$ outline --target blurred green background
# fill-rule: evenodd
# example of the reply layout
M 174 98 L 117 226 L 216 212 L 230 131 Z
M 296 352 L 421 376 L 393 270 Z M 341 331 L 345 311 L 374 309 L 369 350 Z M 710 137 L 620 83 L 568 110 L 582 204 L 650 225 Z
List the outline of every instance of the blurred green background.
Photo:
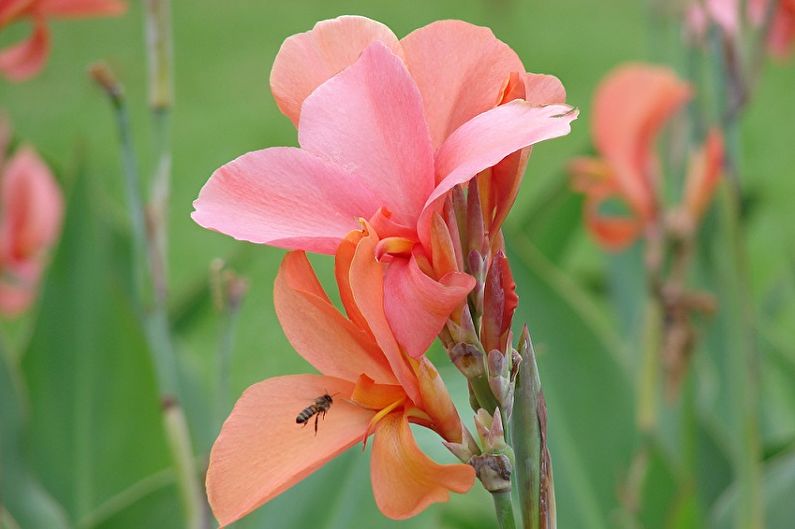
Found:
M 292 2 L 192 0 L 173 4 L 176 88 L 170 263 L 171 311 L 178 342 L 184 400 L 197 454 L 206 454 L 218 430 L 214 387 L 222 321 L 208 293 L 209 262 L 223 256 L 252 284 L 241 313 L 231 367 L 231 401 L 251 383 L 273 375 L 308 371 L 308 366 L 289 347 L 273 312 L 272 285 L 282 251 L 244 244 L 201 229 L 190 220 L 191 202 L 214 168 L 247 151 L 274 145 L 295 145 L 295 130 L 277 109 L 267 87 L 270 67 L 283 38 L 339 14 L 363 14 L 389 25 L 399 37 L 436 19 L 457 18 L 488 26 L 519 53 L 529 71 L 556 74 L 566 86 L 570 102 L 583 111 L 570 136 L 536 147 L 506 232 L 521 299 L 520 320 L 527 320 L 533 333 L 549 408 L 551 449 L 555 471 L 559 527 L 580 529 L 733 527 L 733 513 L 744 486 L 738 476 L 761 473 L 769 528 L 795 528 L 795 283 L 795 68 L 792 62 L 767 65 L 753 104 L 743 119 L 741 171 L 745 193 L 744 226 L 748 251 L 745 261 L 753 303 L 746 308 L 758 322 L 751 373 L 759 383 L 736 368 L 724 311 L 702 325 L 702 340 L 687 387 L 693 406 L 670 405 L 662 416 L 662 431 L 648 456 L 649 479 L 636 502 L 625 488 L 641 439 L 634 422 L 645 298 L 639 248 L 608 257 L 584 234 L 580 198 L 568 192 L 563 166 L 570 157 L 590 151 L 589 108 L 596 83 L 613 66 L 628 60 L 666 60 L 678 69 L 685 59 L 670 28 L 657 29 L 645 3 L 632 0 L 470 0 L 425 2 L 318 0 Z M 142 9 L 134 0 L 124 18 L 54 22 L 53 50 L 45 72 L 24 84 L 0 83 L 0 104 L 10 116 L 18 139 L 34 144 L 54 168 L 69 197 L 67 221 L 37 309 L 20 321 L 1 324 L 16 348 L 25 400 L 15 404 L 6 378 L 0 391 L 4 435 L 23 427 L 24 460 L 2 469 L 1 479 L 13 481 L 14 498 L 51 522 L 21 527 L 132 528 L 180 528 L 182 519 L 161 422 L 153 368 L 129 298 L 129 242 L 116 131 L 108 103 L 86 74 L 88 64 L 105 59 L 123 82 L 131 106 L 135 139 L 145 174 L 152 168 L 153 148 L 147 104 Z M 490 500 L 478 487 L 407 522 L 390 522 L 377 513 L 370 490 L 367 458 L 357 447 L 239 524 L 239 528 L 492 527 Z M 739 470 L 748 433 L 737 416 L 741 408 L 759 419 L 763 460 L 746 473 Z M 708 265 L 730 257 L 717 229 L 705 234 L 711 245 L 701 279 L 722 297 L 729 287 Z M 465 386 L 437 352 L 438 364 L 466 414 Z M 452 461 L 432 435 L 422 436 L 423 446 L 440 460 Z M 0 34 L 0 45 L 22 35 L 22 27 Z M 744 408 L 743 399 L 759 390 L 759 400 Z

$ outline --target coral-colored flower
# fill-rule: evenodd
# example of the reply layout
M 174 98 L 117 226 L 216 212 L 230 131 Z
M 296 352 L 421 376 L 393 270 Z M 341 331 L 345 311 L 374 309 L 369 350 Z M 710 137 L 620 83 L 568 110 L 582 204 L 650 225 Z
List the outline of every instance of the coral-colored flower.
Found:
M 492 172 L 495 198 L 490 202 L 496 222 L 501 221 L 514 197 L 530 144 L 567 134 L 577 112 L 561 103 L 566 94 L 555 77 L 527 74 L 515 53 L 486 29 L 458 21 L 443 21 L 421 28 L 399 41 L 386 26 L 365 18 L 348 16 L 318 23 L 312 31 L 287 38 L 276 58 L 271 76 L 272 91 L 280 109 L 297 125 L 300 148 L 271 148 L 246 154 L 215 171 L 195 202 L 194 219 L 201 225 L 246 241 L 322 253 L 334 253 L 342 238 L 363 219 L 368 219 L 381 238 L 376 255 L 386 266 L 384 303 L 389 323 L 402 347 L 415 358 L 423 354 L 445 323 L 451 312 L 462 304 L 474 284 L 473 278 L 454 270 L 440 277 L 434 274 L 431 223 L 451 189 L 481 173 Z
M 343 451 L 373 435 L 371 462 L 372 487 L 377 505 L 387 517 L 398 519 L 415 516 L 433 502 L 447 501 L 450 491 L 463 493 L 473 485 L 475 474 L 471 466 L 461 464 L 441 465 L 429 459 L 418 448 L 409 427 L 410 421 L 433 429 L 450 442 L 461 442 L 462 426 L 439 374 L 425 357 L 415 360 L 403 354 L 390 330 L 383 309 L 383 264 L 373 264 L 379 238 L 370 226 L 346 236 L 335 259 L 341 297 L 349 318 L 337 311 L 321 287 L 303 251 L 287 253 L 275 283 L 275 303 L 278 316 L 290 343 L 321 375 L 293 375 L 267 379 L 250 387 L 238 401 L 213 447 L 207 477 L 207 490 L 211 506 L 222 527 L 234 522 L 297 483 Z M 318 396 L 329 394 L 334 401 L 316 430 L 296 424 L 296 416 Z
M 633 64 L 618 67 L 602 81 L 595 95 L 592 125 L 594 142 L 601 158 L 580 158 L 571 163 L 575 189 L 586 194 L 584 207 L 587 227 L 595 238 L 606 248 L 618 250 L 632 243 L 649 223 L 658 220 L 660 209 L 658 194 L 660 170 L 655 150 L 655 140 L 660 131 L 670 119 L 691 98 L 691 89 L 688 83 L 679 79 L 673 71 L 663 67 L 640 64 Z M 687 181 L 709 182 L 709 185 L 687 184 L 695 189 L 700 189 L 697 199 L 690 200 L 700 215 L 710 198 L 703 190 L 713 191 L 720 172 L 722 157 L 722 143 L 715 131 L 705 152 L 711 157 L 694 164 Z M 601 209 L 611 200 L 621 201 L 629 210 L 628 215 L 607 215 Z
M 47 252 L 57 239 L 60 231 L 63 209 L 62 195 L 49 169 L 31 147 L 23 146 L 6 162 L 4 156 L 9 135 L 7 126 L 0 124 L 0 193 L 0 314 L 11 316 L 21 313 L 29 307 L 36 295 Z
M 0 31 L 13 22 L 25 20 L 30 22 L 33 29 L 28 38 L 19 43 L 0 50 L 0 72 L 12 81 L 23 81 L 35 75 L 43 68 L 49 49 L 49 30 L 47 26 L 47 19 L 70 18 L 79 18 L 97 16 L 112 16 L 122 14 L 126 9 L 126 4 L 121 0 L 0 0 Z
M 787 56 L 791 53 L 795 39 L 795 0 L 778 0 L 768 38 L 768 46 L 771 54 L 779 58 L 783 58 Z

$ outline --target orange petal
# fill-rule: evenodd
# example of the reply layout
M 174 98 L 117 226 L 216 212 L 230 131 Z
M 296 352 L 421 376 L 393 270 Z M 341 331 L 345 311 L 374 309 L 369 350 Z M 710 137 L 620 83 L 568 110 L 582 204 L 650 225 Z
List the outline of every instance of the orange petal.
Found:
M 126 3 L 120 0 L 38 0 L 37 7 L 38 11 L 47 16 L 67 18 L 79 18 L 99 16 L 115 16 L 123 14 L 127 9 Z
M 622 194 L 643 219 L 651 217 L 656 209 L 656 195 L 654 142 L 661 129 L 691 96 L 692 91 L 689 84 L 679 79 L 675 72 L 668 68 L 644 64 L 630 64 L 614 69 L 600 84 L 595 95 L 592 126 L 595 145 L 614 172 Z
M 428 458 L 417 446 L 405 415 L 393 413 L 379 421 L 373 445 L 371 464 L 371 478 L 375 500 L 382 513 L 391 519 L 404 519 L 417 515 L 432 503 L 448 501 L 450 491 L 461 493 L 468 491 L 474 483 L 475 473 L 471 466 L 462 464 L 441 465 Z
M 402 50 L 397 38 L 388 27 L 380 23 L 361 16 L 342 16 L 335 19 L 318 22 L 311 31 L 294 35 L 284 41 L 275 59 L 270 76 L 270 83 L 273 94 L 279 108 L 297 127 L 303 101 L 320 85 L 356 61 L 364 49 L 374 42 L 378 41 L 383 43 L 398 55 L 402 55 Z
M 704 145 L 694 157 L 689 170 L 685 186 L 684 197 L 684 204 L 693 221 L 697 222 L 706 210 L 719 183 L 724 161 L 724 145 L 723 138 L 719 130 L 713 128 L 708 135 Z
M 440 434 L 445 440 L 456 443 L 461 441 L 462 431 L 460 418 L 442 378 L 433 364 L 427 357 L 423 356 L 416 361 L 415 368 L 423 399 L 423 411 L 429 415 L 433 421 L 432 428 Z
M 381 351 L 366 332 L 358 328 L 341 314 L 330 302 L 323 291 L 304 252 L 289 252 L 285 257 L 276 279 L 274 290 L 274 301 L 277 314 L 286 336 L 297 352 L 323 374 L 354 381 L 363 373 L 379 383 L 396 383 L 395 378 Z
M 44 66 L 49 49 L 49 32 L 43 19 L 39 18 L 34 21 L 33 31 L 27 39 L 19 43 L 0 50 L 0 72 L 12 81 L 19 82 L 29 79 L 38 73 Z
M 350 283 L 349 272 L 356 250 L 357 245 L 362 236 L 362 231 L 356 230 L 349 233 L 341 242 L 335 255 L 335 276 L 342 304 L 348 316 L 355 325 L 371 334 L 369 329 L 369 325 L 356 304 L 354 298 Z
M 267 379 L 248 388 L 238 401 L 222 428 L 219 436 L 212 447 L 206 481 L 207 494 L 211 508 L 222 527 L 234 522 L 283 492 L 318 469 L 330 460 L 360 441 L 369 424 L 374 412 L 348 402 L 354 384 L 334 378 L 312 375 L 294 375 Z M 312 425 L 305 427 L 296 423 L 296 416 L 318 397 L 328 392 L 334 400 L 325 417 L 320 418 L 320 423 L 316 434 Z
M 368 226 L 367 233 L 358 243 L 349 271 L 349 281 L 355 302 L 367 322 L 372 333 L 390 365 L 395 376 L 408 395 L 418 406 L 421 402 L 421 396 L 418 389 L 416 378 L 397 342 L 384 312 L 384 285 L 383 264 L 378 262 L 375 256 L 375 249 L 378 243 L 378 235 Z

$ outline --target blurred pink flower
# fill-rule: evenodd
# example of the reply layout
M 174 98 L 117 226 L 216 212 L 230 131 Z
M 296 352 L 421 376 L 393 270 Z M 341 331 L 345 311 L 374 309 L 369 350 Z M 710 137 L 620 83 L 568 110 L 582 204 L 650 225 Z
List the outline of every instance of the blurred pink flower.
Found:
M 529 149 L 534 143 L 567 134 L 578 113 L 562 103 L 565 93 L 555 77 L 527 74 L 515 53 L 487 29 L 458 21 L 440 21 L 421 28 L 399 41 L 385 25 L 362 17 L 348 16 L 318 23 L 313 30 L 287 38 L 275 60 L 271 76 L 272 91 L 281 111 L 298 127 L 299 148 L 279 147 L 248 153 L 221 167 L 212 175 L 195 202 L 194 220 L 202 226 L 251 242 L 329 254 L 334 253 L 342 238 L 365 218 L 381 239 L 375 256 L 386 264 L 384 302 L 388 320 L 400 344 L 414 357 L 422 355 L 444 325 L 451 312 L 463 303 L 475 280 L 455 270 L 437 278 L 433 273 L 432 220 L 452 188 L 488 170 L 496 181 L 495 219 L 502 218 L 513 200 Z
M 7 125 L 0 132 L 0 314 L 12 317 L 26 310 L 35 298 L 47 252 L 59 236 L 63 211 L 62 195 L 49 169 L 31 146 L 23 146 L 6 162 L 4 156 L 9 136 Z
M 787 57 L 791 53 L 795 39 L 795 0 L 778 0 L 775 9 L 768 39 L 768 46 L 771 54 L 779 58 Z M 764 13 L 764 8 L 769 4 L 764 0 L 752 0 L 752 3 L 760 4 Z
M 0 0 L 0 31 L 13 22 L 27 20 L 32 24 L 32 31 L 28 38 L 21 42 L 0 50 L 0 72 L 11 81 L 23 81 L 36 75 L 43 67 L 49 51 L 49 30 L 47 26 L 48 19 L 69 18 L 76 18 L 119 15 L 126 10 L 126 4 L 121 0 Z
M 597 89 L 594 99 L 592 125 L 593 140 L 601 158 L 582 158 L 574 160 L 571 165 L 575 189 L 586 194 L 585 205 L 586 225 L 596 239 L 606 248 L 618 250 L 630 244 L 641 234 L 645 227 L 659 218 L 660 208 L 658 193 L 660 174 L 659 162 L 655 150 L 655 141 L 660 131 L 691 97 L 691 87 L 668 68 L 643 64 L 629 64 L 617 68 L 606 76 Z M 705 151 L 697 155 L 691 172 L 687 177 L 689 194 L 686 200 L 694 217 L 700 217 L 710 198 L 720 172 L 723 153 L 719 132 L 712 132 Z M 623 202 L 629 210 L 626 215 L 607 215 L 601 210 L 610 199 Z
M 270 378 L 248 388 L 234 407 L 211 451 L 206 488 L 212 510 L 223 528 L 279 495 L 352 446 L 374 436 L 371 463 L 372 488 L 377 505 L 386 516 L 396 519 L 412 517 L 434 502 L 447 501 L 450 491 L 464 493 L 474 484 L 474 468 L 464 464 L 439 465 L 420 451 L 408 424 L 412 422 L 431 428 L 453 444 L 462 442 L 462 425 L 439 374 L 427 358 L 413 359 L 403 356 L 386 322 L 382 302 L 382 267 L 372 264 L 378 238 L 369 228 L 349 233 L 337 255 L 336 270 L 347 278 L 340 285 L 343 302 L 351 320 L 342 315 L 328 299 L 303 251 L 286 254 L 275 283 L 274 297 L 277 314 L 291 345 L 322 375 L 292 375 Z M 297 424 L 296 416 L 319 397 L 327 396 L 321 417 L 305 420 L 321 420 L 316 430 Z

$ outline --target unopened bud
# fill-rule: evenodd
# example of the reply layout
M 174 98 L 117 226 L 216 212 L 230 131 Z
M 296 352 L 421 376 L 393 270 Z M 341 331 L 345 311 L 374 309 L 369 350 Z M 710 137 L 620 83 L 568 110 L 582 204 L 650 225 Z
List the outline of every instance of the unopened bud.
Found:
M 459 443 L 454 443 L 446 441 L 443 441 L 443 445 L 455 455 L 458 459 L 464 463 L 469 463 L 472 457 L 480 454 L 480 449 L 476 441 L 468 429 L 462 426 L 462 441 Z
M 465 377 L 470 379 L 484 375 L 484 354 L 477 346 L 467 343 L 456 343 L 449 351 L 449 356 L 451 360 Z
M 506 455 L 498 454 L 489 454 L 471 457 L 470 463 L 475 470 L 479 479 L 489 493 L 507 492 L 511 492 L 511 482 L 512 466 L 510 460 Z
M 510 393 L 510 373 L 508 363 L 506 357 L 499 351 L 493 348 L 488 355 L 488 382 L 493 394 L 501 405 L 504 406 Z
M 505 451 L 508 447 L 503 436 L 505 435 L 501 416 L 500 409 L 496 408 L 493 415 L 489 414 L 486 410 L 481 408 L 477 412 L 475 416 L 475 423 L 484 453 L 500 453 Z
M 471 180 L 468 187 L 467 198 L 467 242 L 466 249 L 470 251 L 475 250 L 479 251 L 487 246 L 485 228 L 479 191 L 475 180 Z

